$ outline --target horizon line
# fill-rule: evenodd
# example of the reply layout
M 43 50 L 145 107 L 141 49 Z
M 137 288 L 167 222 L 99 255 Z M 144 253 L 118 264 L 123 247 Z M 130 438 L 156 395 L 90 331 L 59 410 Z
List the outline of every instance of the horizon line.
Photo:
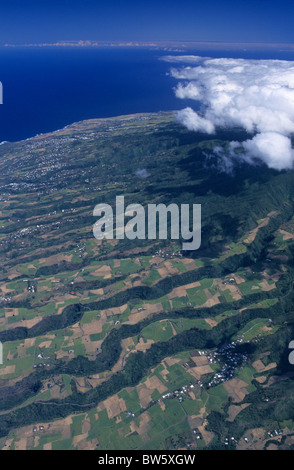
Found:
M 294 43 L 263 42 L 253 41 L 249 42 L 237 41 L 213 41 L 163 40 L 130 40 L 128 41 L 112 40 L 60 40 L 59 41 L 53 42 L 20 43 L 16 44 L 12 43 L 3 43 L 0 47 L 76 47 L 153 47 L 163 46 L 170 47 L 175 46 L 179 47 L 200 46 L 207 46 L 211 45 L 220 46 L 224 46 L 228 45 L 238 47 L 238 46 L 245 47 L 243 46 L 252 47 L 261 46 L 270 48 L 283 46 L 286 47 L 294 48 Z

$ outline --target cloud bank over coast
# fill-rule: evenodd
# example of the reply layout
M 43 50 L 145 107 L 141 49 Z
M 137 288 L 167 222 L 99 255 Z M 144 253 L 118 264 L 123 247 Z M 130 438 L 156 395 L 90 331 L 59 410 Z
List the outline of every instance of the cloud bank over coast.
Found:
M 217 128 L 228 128 L 241 127 L 249 133 L 255 134 L 253 138 L 242 143 L 232 141 L 224 158 L 233 160 L 237 158 L 252 163 L 259 161 L 266 163 L 268 167 L 280 170 L 294 168 L 294 150 L 291 146 L 291 135 L 294 131 L 294 62 L 277 60 L 256 60 L 201 57 L 197 56 L 165 56 L 164 60 L 178 65 L 172 67 L 170 73 L 178 82 L 174 92 L 178 98 L 193 100 L 200 104 L 200 110 L 196 111 L 190 106 L 176 113 L 177 120 L 190 130 L 213 134 Z M 218 155 L 225 151 L 217 147 L 214 152 Z

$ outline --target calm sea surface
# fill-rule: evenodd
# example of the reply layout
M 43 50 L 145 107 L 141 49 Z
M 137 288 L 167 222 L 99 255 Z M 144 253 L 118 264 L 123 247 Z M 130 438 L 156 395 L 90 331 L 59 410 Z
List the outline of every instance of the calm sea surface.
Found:
M 0 106 L 0 141 L 15 141 L 28 138 L 37 134 L 59 129 L 71 123 L 85 119 L 114 116 L 139 112 L 150 112 L 176 110 L 190 104 L 176 98 L 173 91 L 176 81 L 167 74 L 172 64 L 159 60 L 160 57 L 172 52 L 137 49 L 105 48 L 106 49 L 50 48 L 0 48 L 0 80 L 3 85 L 4 104 Z M 206 50 L 185 52 L 214 57 L 233 57 L 294 60 L 294 53 L 279 51 L 272 52 L 222 51 Z M 175 55 L 182 55 L 178 51 Z

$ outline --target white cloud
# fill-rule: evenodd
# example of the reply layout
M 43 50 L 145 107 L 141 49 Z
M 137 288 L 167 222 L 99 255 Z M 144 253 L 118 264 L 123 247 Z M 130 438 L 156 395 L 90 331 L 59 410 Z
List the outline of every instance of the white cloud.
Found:
M 189 107 L 177 113 L 177 119 L 190 130 L 213 133 L 216 127 L 232 128 L 237 126 L 245 129 L 249 132 L 258 134 L 251 140 L 243 143 L 244 153 L 249 161 L 249 154 L 267 163 L 269 167 L 280 170 L 293 167 L 294 155 L 291 145 L 290 136 L 294 131 L 294 62 L 275 60 L 218 59 L 204 58 L 197 56 L 167 56 L 164 60 L 181 64 L 181 68 L 171 68 L 171 75 L 180 81 L 175 90 L 177 98 L 196 100 L 200 102 L 202 111 L 201 115 Z
M 168 62 L 175 63 L 186 63 L 184 64 L 190 63 L 194 64 L 204 60 L 204 59 L 208 59 L 200 56 L 189 55 L 186 55 L 176 56 L 169 55 L 161 57 L 161 60 Z
M 195 131 L 200 131 L 205 133 L 212 134 L 215 130 L 214 124 L 208 120 L 199 116 L 195 111 L 188 107 L 178 112 L 176 116 L 177 120 L 190 130 Z
M 192 81 L 185 86 L 181 84 L 178 85 L 175 91 L 176 96 L 179 98 L 183 99 L 187 98 L 189 99 L 200 100 L 201 98 L 201 94 L 199 88 Z
M 243 147 L 247 155 L 251 155 L 262 160 L 271 168 L 279 170 L 292 168 L 294 159 L 294 151 L 291 147 L 291 141 L 287 136 L 272 132 L 265 133 L 257 134 L 252 140 L 248 140 L 243 143 Z
M 149 175 L 150 177 L 150 175 L 145 168 L 140 168 L 142 169 L 137 169 L 135 173 L 135 175 L 141 178 L 146 179 Z

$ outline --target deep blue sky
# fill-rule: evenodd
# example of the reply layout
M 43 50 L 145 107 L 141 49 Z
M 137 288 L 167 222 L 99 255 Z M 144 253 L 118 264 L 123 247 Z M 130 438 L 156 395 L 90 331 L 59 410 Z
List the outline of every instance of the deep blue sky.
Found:
M 294 43 L 294 0 L 288 0 L 176 0 L 118 0 L 0 0 L 0 45 L 6 43 L 20 43 L 53 42 L 61 40 L 103 40 L 110 41 L 149 40 L 218 41 L 241 42 L 261 42 Z

